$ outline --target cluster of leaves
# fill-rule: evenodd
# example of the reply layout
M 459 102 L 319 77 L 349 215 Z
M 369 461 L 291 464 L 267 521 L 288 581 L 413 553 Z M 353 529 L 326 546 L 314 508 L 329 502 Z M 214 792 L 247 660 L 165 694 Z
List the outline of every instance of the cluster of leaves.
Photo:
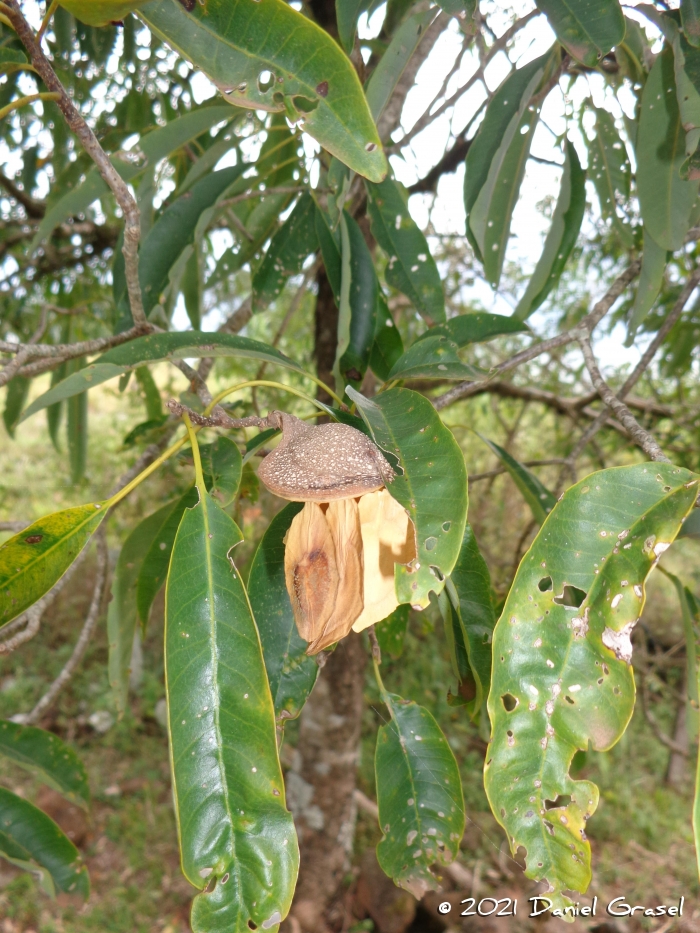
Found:
M 634 702 L 630 636 L 644 605 L 644 581 L 695 505 L 698 476 L 677 466 L 640 464 L 594 474 L 556 498 L 528 469 L 492 441 L 486 441 L 520 488 L 541 530 L 520 566 L 498 623 L 488 572 L 467 519 L 467 479 L 462 451 L 428 399 L 400 382 L 480 379 L 474 348 L 497 338 L 530 333 L 524 322 L 554 293 L 574 252 L 587 209 L 583 146 L 601 217 L 621 252 L 642 250 L 641 280 L 627 314 L 630 339 L 646 321 L 672 264 L 699 217 L 700 51 L 690 2 L 678 16 L 642 9 L 664 37 L 656 56 L 638 23 L 624 17 L 618 2 L 538 2 L 557 36 L 549 52 L 513 70 L 487 100 L 482 121 L 467 147 L 464 197 L 468 240 L 490 286 L 501 285 L 513 218 L 542 109 L 553 90 L 596 70 L 635 95 L 638 109 L 622 128 L 608 110 L 582 105 L 581 124 L 592 114 L 596 133 L 561 137 L 561 183 L 543 251 L 511 318 L 479 311 L 448 316 L 440 268 L 387 161 L 377 129 L 424 32 L 440 13 L 393 0 L 362 85 L 349 57 L 331 36 L 283 0 L 131 3 L 65 0 L 48 39 L 57 74 L 66 79 L 122 178 L 132 184 L 141 213 L 140 288 L 152 332 L 97 353 L 63 354 L 60 345 L 95 336 L 118 337 L 133 327 L 116 207 L 98 170 L 76 152 L 53 101 L 44 101 L 45 113 L 7 122 L 6 139 L 23 152 L 22 188 L 5 178 L 14 206 L 2 223 L 3 335 L 25 342 L 54 314 L 45 338 L 57 351 L 31 364 L 9 381 L 5 411 L 7 429 L 44 409 L 54 444 L 65 408 L 72 476 L 85 473 L 86 393 L 110 379 L 137 374 L 148 417 L 131 440 L 166 440 L 173 430 L 148 367 L 161 362 L 231 357 L 279 367 L 303 381 L 312 375 L 268 341 L 199 329 L 208 303 L 234 299 L 249 281 L 251 312 L 260 315 L 277 303 L 288 282 L 321 262 L 338 310 L 335 399 L 348 395 L 353 411 L 317 404 L 330 416 L 362 428 L 395 463 L 398 472 L 388 491 L 411 515 L 418 557 L 396 571 L 397 613 L 378 628 L 387 646 L 399 639 L 409 605 L 423 610 L 435 599 L 444 619 L 458 690 L 451 700 L 491 735 L 485 775 L 486 792 L 514 850 L 525 847 L 528 876 L 548 882 L 555 905 L 567 906 L 566 890 L 585 891 L 592 871 L 584 824 L 597 805 L 597 788 L 568 774 L 576 750 L 609 748 L 624 733 Z M 273 519 L 258 546 L 245 587 L 232 555 L 243 535 L 229 513 L 250 459 L 273 436 L 267 431 L 241 445 L 226 437 L 200 447 L 191 429 L 156 461 L 156 465 L 191 442 L 194 486 L 140 521 L 124 542 L 115 572 L 108 618 L 110 678 L 119 710 L 125 710 L 133 639 L 163 585 L 166 591 L 166 675 L 174 792 L 184 874 L 199 890 L 191 923 L 197 932 L 276 928 L 290 909 L 298 869 L 297 837 L 286 803 L 276 737 L 285 720 L 299 716 L 319 671 L 297 633 L 284 582 L 283 540 L 298 507 L 292 503 Z M 378 732 L 376 763 L 381 866 L 397 883 L 418 895 L 436 883 L 430 867 L 454 859 L 464 830 L 464 802 L 454 755 L 428 711 L 383 690 L 391 721 Z M 134 482 L 113 497 L 43 518 L 0 547 L 0 626 L 10 623 L 51 589 Z M 4 791 L 0 808 L 17 814 L 15 836 L 0 834 L 0 852 L 20 865 L 45 868 L 60 890 L 87 883 L 72 849 L 33 840 L 47 819 Z M 11 104 L 31 69 L 17 38 L 3 20 L 0 35 L 1 104 Z M 341 46 L 354 55 L 358 17 L 378 4 L 337 0 Z M 469 37 L 480 27 L 475 3 L 444 0 L 440 5 Z M 413 341 L 406 347 L 389 305 L 398 293 L 413 308 Z M 209 77 L 224 98 L 193 106 L 192 69 Z M 31 378 L 50 371 L 53 385 L 26 406 Z M 311 172 L 300 129 L 323 147 Z M 173 315 L 181 296 L 193 330 L 174 330 Z M 31 764 L 36 767 L 47 739 L 31 732 Z M 148 33 L 129 15 L 121 32 L 106 24 L 134 9 Z M 368 373 L 382 386 L 372 398 L 360 392 Z M 40 135 L 49 130 L 52 150 L 39 160 Z M 51 178 L 45 201 L 33 196 Z

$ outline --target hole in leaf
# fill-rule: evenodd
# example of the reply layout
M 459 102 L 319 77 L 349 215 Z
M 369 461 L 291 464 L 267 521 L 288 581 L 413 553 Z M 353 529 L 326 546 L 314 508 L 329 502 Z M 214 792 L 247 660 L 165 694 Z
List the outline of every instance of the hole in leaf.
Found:
M 247 926 L 248 924 L 249 929 L 254 931 L 258 929 L 257 925 L 251 920 L 249 920 Z
M 548 833 L 553 836 L 554 834 L 554 828 L 553 824 L 549 821 L 547 820 L 543 820 L 543 823 Z
M 579 588 L 566 584 L 561 595 L 554 597 L 554 602 L 567 608 L 579 608 L 586 599 L 587 593 Z
M 275 91 L 272 96 L 273 102 L 279 105 L 283 105 L 284 101 L 284 94 L 280 91 Z
M 308 98 L 301 96 L 296 96 L 292 98 L 293 104 L 297 111 L 304 113 L 309 113 L 314 111 L 318 106 L 318 100 L 311 100 Z
M 258 88 L 261 93 L 267 92 L 275 84 L 275 76 L 268 70 L 264 70 L 259 74 L 257 84 L 258 82 Z
M 216 877 L 212 877 L 204 890 L 204 893 L 209 894 L 213 892 L 216 886 Z
M 565 807 L 571 804 L 571 795 L 559 795 L 553 800 L 545 800 L 544 802 L 545 810 L 551 810 L 557 808 Z
M 450 529 L 451 525 L 451 521 L 446 521 L 442 524 L 442 528 L 444 532 L 448 532 Z
M 571 705 L 575 705 L 575 702 L 573 698 L 568 695 L 566 695 L 565 698 L 566 702 L 567 702 Z
M 553 587 L 552 578 L 548 576 L 541 579 L 538 584 L 538 589 L 542 592 L 552 591 Z
M 511 694 L 507 693 L 507 694 L 502 695 L 501 699 L 504 707 L 507 712 L 511 712 L 515 709 L 519 702 L 519 700 Z
M 621 692 L 619 687 L 617 686 L 613 688 L 613 693 L 616 695 L 620 695 Z
M 502 817 L 505 817 L 506 813 L 505 809 L 503 808 L 501 808 L 500 811 Z

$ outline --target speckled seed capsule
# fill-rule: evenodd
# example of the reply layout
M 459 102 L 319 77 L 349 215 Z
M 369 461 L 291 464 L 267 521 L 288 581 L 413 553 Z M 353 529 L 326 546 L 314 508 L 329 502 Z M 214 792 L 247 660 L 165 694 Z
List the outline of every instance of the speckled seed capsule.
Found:
M 377 446 L 363 433 L 350 426 L 337 423 L 318 425 L 310 425 L 289 414 L 273 411 L 267 416 L 270 426 L 282 428 L 282 439 L 277 448 L 264 459 L 258 470 L 258 476 L 271 492 L 282 498 L 294 501 L 327 502 L 338 499 L 354 498 L 379 489 L 395 477 L 394 471 Z

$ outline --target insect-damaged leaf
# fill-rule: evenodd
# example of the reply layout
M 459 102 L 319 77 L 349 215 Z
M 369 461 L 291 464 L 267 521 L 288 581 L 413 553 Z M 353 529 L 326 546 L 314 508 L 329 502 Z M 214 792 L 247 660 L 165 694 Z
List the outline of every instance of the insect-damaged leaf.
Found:
M 576 243 L 585 211 L 585 172 L 581 166 L 574 147 L 567 139 L 566 148 L 566 158 L 559 196 L 552 218 L 551 226 L 546 238 L 542 254 L 514 313 L 514 317 L 520 320 L 526 320 L 544 301 L 558 283 L 570 255 Z
M 137 582 L 146 556 L 164 520 L 172 512 L 173 504 L 169 503 L 137 524 L 122 546 L 113 577 L 107 619 L 107 631 L 109 646 L 108 669 L 110 685 L 113 692 L 116 706 L 120 716 L 126 711 L 134 636 L 137 630 Z
M 625 38 L 625 20 L 618 0 L 577 0 L 573 3 L 566 0 L 537 0 L 537 7 L 545 13 L 558 39 L 575 59 L 590 67 L 595 67 L 601 58 Z
M 556 503 L 556 498 L 541 482 L 532 472 L 501 447 L 480 434 L 476 433 L 485 442 L 501 461 L 530 507 L 536 521 L 541 524 L 554 507 Z
M 286 809 L 284 786 L 277 750 L 274 711 L 260 640 L 240 575 L 232 561 L 232 551 L 242 537 L 236 525 L 202 486 L 198 489 L 200 501 L 183 515 L 172 552 L 166 591 L 165 665 L 174 796 L 184 875 L 202 892 L 195 898 L 191 920 L 194 933 L 247 933 L 251 928 L 274 929 L 289 911 L 298 869 L 298 847 L 292 818 Z
M 359 79 L 350 61 L 331 37 L 314 23 L 281 0 L 211 0 L 203 7 L 197 4 L 191 13 L 171 0 L 153 0 L 138 12 L 152 31 L 211 78 L 230 103 L 249 109 L 282 112 L 298 123 L 325 148 L 355 171 L 374 181 L 381 181 L 387 172 L 387 163 Z
M 409 606 L 404 604 L 399 606 L 385 619 L 376 625 L 375 630 L 382 654 L 386 653 L 394 659 L 398 659 L 403 653 L 405 637 L 407 629 L 409 612 Z
M 89 893 L 89 879 L 87 870 L 77 849 L 51 818 L 28 801 L 16 795 L 4 787 L 0 787 L 0 855 L 19 867 L 33 872 L 38 870 L 42 886 L 47 893 L 53 894 L 55 890 L 67 893 L 76 893 L 87 899 Z
M 289 217 L 275 234 L 261 263 L 255 272 L 252 283 L 254 302 L 257 309 L 262 309 L 279 296 L 288 278 L 301 272 L 305 259 L 318 248 L 318 239 L 315 226 L 316 208 L 311 193 L 305 192 L 299 199 Z
M 387 283 L 405 294 L 428 324 L 437 324 L 445 320 L 445 301 L 441 278 L 425 237 L 414 221 L 408 209 L 405 189 L 391 177 L 377 185 L 367 184 L 369 214 L 373 233 L 379 244 L 389 257 L 385 272 Z
M 89 807 L 90 797 L 87 775 L 85 768 L 75 751 L 54 734 L 32 726 L 25 726 L 9 721 L 0 721 L 0 756 L 4 756 L 34 774 L 41 780 L 83 808 Z
M 634 244 L 634 238 L 629 224 L 623 222 L 618 209 L 618 202 L 626 203 L 629 198 L 631 174 L 631 168 L 625 145 L 619 135 L 612 114 L 601 108 L 595 108 L 596 120 L 596 134 L 593 140 L 589 142 L 590 164 L 590 176 L 595 186 L 603 219 L 610 220 L 619 233 L 625 246 L 631 248 Z
M 648 463 L 596 472 L 567 491 L 552 511 L 520 566 L 493 638 L 493 670 L 488 707 L 492 725 L 492 739 L 485 767 L 485 786 L 494 815 L 507 831 L 511 849 L 526 848 L 526 876 L 549 882 L 548 896 L 558 909 L 569 903 L 564 890 L 584 892 L 591 880 L 590 847 L 585 837 L 586 820 L 597 809 L 598 789 L 591 781 L 573 781 L 568 772 L 575 752 L 591 744 L 595 750 L 607 750 L 619 740 L 632 716 L 635 689 L 631 665 L 631 633 L 643 609 L 645 579 L 674 538 L 697 497 L 697 476 L 669 464 Z
M 357 406 L 379 447 L 397 459 L 402 472 L 387 487 L 392 495 L 408 512 L 416 531 L 417 558 L 408 565 L 397 564 L 395 568 L 396 592 L 399 602 L 425 608 L 429 603 L 429 593 L 441 591 L 458 558 L 466 520 L 468 495 L 466 470 L 463 455 L 452 434 L 442 423 L 432 404 L 420 394 L 407 389 L 391 389 L 370 400 L 348 387 L 347 394 Z
M 385 298 L 380 288 L 377 297 L 377 303 L 374 339 L 370 354 L 369 365 L 372 370 L 381 380 L 386 381 L 392 368 L 404 352 L 403 340 L 390 312 Z
M 79 554 L 88 540 L 104 518 L 106 502 L 77 507 L 48 515 L 38 520 L 0 546 L 0 628 L 22 613 L 53 587 Z
M 375 767 L 380 827 L 384 835 L 377 847 L 378 861 L 383 870 L 398 885 L 420 899 L 427 890 L 435 889 L 439 883 L 429 868 L 435 864 L 449 864 L 456 856 L 465 828 L 465 813 L 461 780 L 456 760 L 438 724 L 428 710 L 394 695 L 384 693 L 383 698 L 391 714 L 391 721 L 379 729 L 376 748 Z
M 307 644 L 298 634 L 285 582 L 284 558 L 285 550 L 284 539 L 294 517 L 303 508 L 302 503 L 290 503 L 271 522 L 259 545 L 251 566 L 248 586 L 251 605 L 260 635 L 266 668 L 277 718 L 292 719 L 298 716 L 317 679 L 319 668 L 315 658 L 306 655 Z

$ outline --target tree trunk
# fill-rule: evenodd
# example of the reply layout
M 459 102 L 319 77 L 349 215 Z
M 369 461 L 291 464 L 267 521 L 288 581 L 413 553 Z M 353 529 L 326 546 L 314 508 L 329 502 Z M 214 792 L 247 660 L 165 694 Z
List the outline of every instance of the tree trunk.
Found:
M 298 925 L 296 933 L 326 933 L 343 927 L 342 883 L 350 864 L 356 816 L 355 789 L 363 707 L 364 672 L 367 658 L 360 636 L 351 632 L 330 656 L 302 713 L 300 737 L 292 769 L 287 773 L 287 789 L 289 805 L 294 814 L 301 849 L 301 867 L 292 915 Z

